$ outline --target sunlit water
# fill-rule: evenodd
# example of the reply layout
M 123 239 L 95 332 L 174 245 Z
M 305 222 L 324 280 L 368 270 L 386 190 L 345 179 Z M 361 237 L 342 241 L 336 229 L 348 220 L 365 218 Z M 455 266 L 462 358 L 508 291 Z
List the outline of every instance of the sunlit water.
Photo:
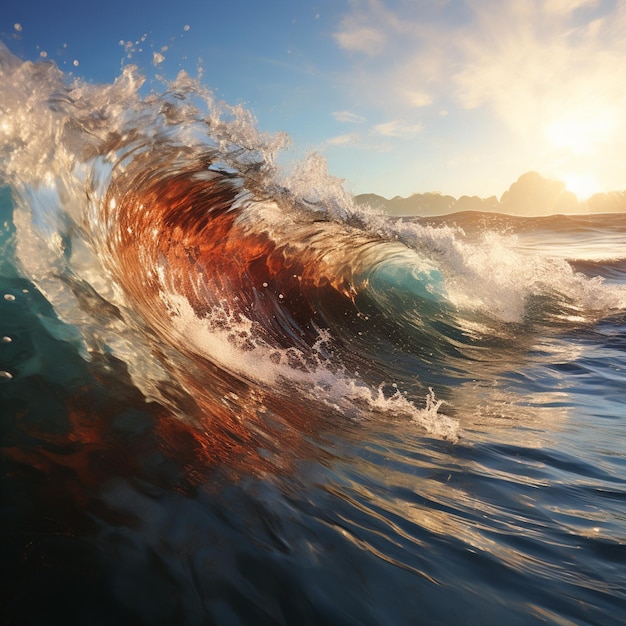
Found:
M 24 65 L 2 50 L 0 240 L 1 571 L 3 624 L 623 624 L 626 616 L 626 218 L 617 214 L 524 219 L 472 214 L 424 220 L 389 218 L 356 208 L 316 158 L 282 174 L 272 160 L 279 141 L 258 134 L 244 110 L 219 110 L 199 87 L 183 76 L 166 94 L 139 97 L 139 78 L 129 70 L 114 86 L 69 85 L 51 66 Z

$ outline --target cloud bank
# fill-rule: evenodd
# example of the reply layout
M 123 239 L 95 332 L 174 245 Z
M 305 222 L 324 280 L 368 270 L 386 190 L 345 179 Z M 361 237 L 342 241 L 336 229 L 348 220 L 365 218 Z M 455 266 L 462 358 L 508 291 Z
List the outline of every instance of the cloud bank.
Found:
M 352 58 L 350 85 L 362 100 L 369 98 L 390 115 L 397 117 L 409 111 L 436 105 L 441 109 L 451 101 L 460 109 L 487 107 L 499 119 L 520 135 L 542 140 L 552 149 L 593 151 L 625 131 L 620 113 L 626 103 L 626 1 L 578 0 L 493 0 L 437 1 L 430 3 L 404 2 L 400 0 L 353 0 L 334 35 L 335 43 Z

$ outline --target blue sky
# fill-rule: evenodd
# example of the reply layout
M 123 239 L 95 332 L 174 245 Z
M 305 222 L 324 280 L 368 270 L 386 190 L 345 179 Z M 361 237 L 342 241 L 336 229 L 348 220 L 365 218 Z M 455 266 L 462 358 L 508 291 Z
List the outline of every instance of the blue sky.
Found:
M 626 138 L 626 0 L 242 0 L 112 1 L 94 4 L 83 1 L 37 2 L 33 0 L 4 0 L 0 20 L 0 38 L 21 58 L 54 60 L 62 69 L 96 82 L 113 81 L 123 64 L 134 62 L 148 73 L 160 72 L 171 78 L 182 68 L 194 75 L 201 64 L 204 83 L 230 104 L 243 104 L 255 114 L 260 130 L 288 132 L 295 155 L 315 151 L 327 158 L 329 170 L 353 193 L 375 192 L 388 197 L 430 191 L 461 195 L 500 196 L 519 175 L 531 169 L 566 182 L 569 188 L 583 196 L 596 191 L 626 188 L 622 155 Z

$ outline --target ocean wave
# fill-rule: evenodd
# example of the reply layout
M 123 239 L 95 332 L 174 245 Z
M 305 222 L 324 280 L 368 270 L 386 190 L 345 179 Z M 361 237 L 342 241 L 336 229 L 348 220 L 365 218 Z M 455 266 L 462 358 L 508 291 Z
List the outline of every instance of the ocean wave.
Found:
M 198 414 L 233 424 L 244 415 L 253 421 L 267 409 L 316 418 L 310 404 L 356 418 L 384 413 L 407 417 L 435 436 L 456 440 L 459 424 L 440 410 L 439 389 L 450 376 L 470 380 L 495 353 L 523 350 L 536 325 L 584 323 L 625 307 L 624 288 L 586 277 L 565 260 L 525 255 L 514 235 L 489 229 L 477 236 L 462 226 L 393 219 L 359 207 L 328 172 L 319 157 L 312 156 L 286 173 L 275 164 L 285 137 L 260 134 L 248 110 L 216 103 L 211 93 L 183 73 L 160 93 L 144 93 L 142 75 L 130 65 L 111 86 L 69 81 L 52 63 L 21 63 L 5 50 L 0 50 L 2 179 L 11 186 L 15 202 L 16 254 L 21 270 L 50 301 L 61 319 L 81 330 L 83 356 L 111 352 L 126 363 L 135 384 L 146 394 L 185 414 L 174 393 L 164 394 L 164 379 L 194 400 Z M 234 412 L 227 399 L 232 394 L 248 398 Z

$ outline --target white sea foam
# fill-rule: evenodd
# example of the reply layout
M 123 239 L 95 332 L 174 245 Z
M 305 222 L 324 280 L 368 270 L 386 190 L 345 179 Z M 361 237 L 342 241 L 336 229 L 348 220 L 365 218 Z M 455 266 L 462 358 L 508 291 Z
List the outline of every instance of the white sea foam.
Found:
M 544 255 L 528 255 L 514 235 L 487 231 L 477 240 L 469 240 L 461 229 L 455 227 L 423 225 L 414 221 L 395 220 L 366 210 L 360 216 L 365 227 L 383 240 L 400 242 L 416 253 L 415 263 L 417 267 L 425 256 L 439 271 L 443 280 L 443 293 L 451 305 L 460 311 L 474 311 L 506 323 L 518 323 L 523 321 L 532 297 L 552 297 L 580 309 L 581 319 L 587 314 L 600 315 L 626 308 L 626 289 L 622 286 L 609 285 L 601 278 L 589 278 L 575 271 L 565 259 Z
M 432 389 L 427 397 L 425 408 L 420 408 L 411 402 L 398 390 L 391 395 L 385 393 L 382 385 L 374 389 L 346 371 L 340 364 L 334 363 L 322 355 L 332 343 L 331 337 L 323 331 L 310 356 L 294 348 L 281 349 L 271 346 L 260 340 L 252 322 L 243 316 L 230 312 L 227 306 L 214 308 L 205 318 L 199 319 L 184 296 L 169 293 L 163 297 L 177 332 L 187 348 L 206 358 L 239 377 L 290 397 L 297 396 L 309 402 L 319 402 L 348 416 L 359 418 L 369 414 L 382 413 L 407 417 L 435 436 L 455 441 L 460 434 L 457 421 L 438 412 L 442 403 L 435 400 Z

